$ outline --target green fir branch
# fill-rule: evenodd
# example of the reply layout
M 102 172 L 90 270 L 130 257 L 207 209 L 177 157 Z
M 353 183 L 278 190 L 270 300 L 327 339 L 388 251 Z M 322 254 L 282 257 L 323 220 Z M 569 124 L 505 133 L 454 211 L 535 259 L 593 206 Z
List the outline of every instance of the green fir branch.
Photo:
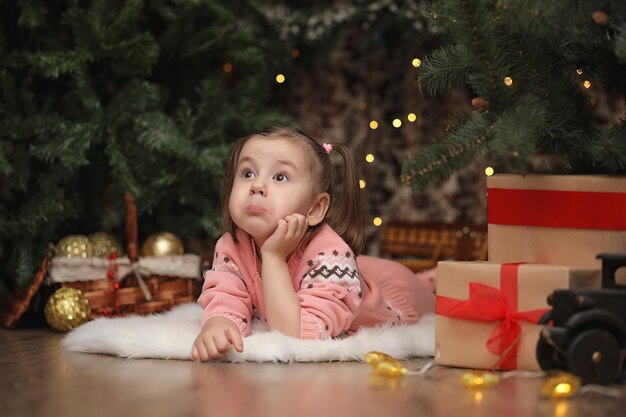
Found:
M 112 179 L 118 183 L 121 189 L 129 193 L 136 198 L 141 196 L 142 190 L 133 174 L 129 164 L 128 158 L 119 147 L 116 138 L 110 137 L 106 140 L 105 150 L 108 157 L 112 176 Z
M 135 31 L 137 21 L 142 18 L 142 14 L 144 11 L 144 0 L 126 0 L 120 4 L 120 8 L 116 15 L 113 16 L 107 26 L 107 32 L 113 34 L 117 34 L 117 36 L 122 36 L 127 33 L 131 33 Z M 104 3 L 108 3 L 110 8 L 110 2 L 105 0 Z
M 60 50 L 58 51 L 32 53 L 28 52 L 23 54 L 22 56 L 26 63 L 34 72 L 47 78 L 56 79 L 60 76 L 75 73 L 83 70 L 87 64 L 93 61 L 92 55 L 86 51 L 64 51 Z
M 464 47 L 459 45 L 454 45 L 439 48 L 429 56 L 423 58 L 419 73 L 419 83 L 422 90 L 432 95 L 436 95 L 444 92 L 456 87 L 461 87 L 466 84 L 469 74 L 476 70 L 474 66 L 468 65 Z
M 58 161 L 68 170 L 74 170 L 89 163 L 85 154 L 91 143 L 96 141 L 99 131 L 99 127 L 97 124 L 83 123 L 63 123 L 60 128 L 58 133 L 44 142 L 32 144 L 30 148 L 32 155 L 40 159 L 50 166 L 53 162 Z
M 139 142 L 144 145 L 147 149 L 186 160 L 192 161 L 196 154 L 196 150 L 191 142 L 188 138 L 182 136 L 177 126 L 171 118 L 160 112 L 145 113 L 142 117 L 135 119 L 135 124 Z
M 159 59 L 160 47 L 150 33 L 141 33 L 129 39 L 123 40 L 113 44 L 105 44 L 101 45 L 101 59 L 105 59 L 109 58 L 111 66 L 117 74 L 130 76 L 141 75 L 149 75 L 153 67 Z
M 45 3 L 37 0 L 19 0 L 18 4 L 21 10 L 21 13 L 17 25 L 28 28 L 37 28 L 43 26 L 46 20 L 48 14 L 48 10 Z
M 626 126 L 623 122 L 620 125 L 610 130 L 600 133 L 592 145 L 591 150 L 594 165 L 600 168 L 607 173 L 622 173 L 626 172 Z
M 106 108 L 105 123 L 110 126 L 122 126 L 126 127 L 133 122 L 132 116 L 142 114 L 147 111 L 152 111 L 158 108 L 161 99 L 160 90 L 157 85 L 138 78 L 134 78 L 122 86 L 115 96 L 111 99 Z
M 2 146 L 0 146 L 0 176 L 6 176 L 12 173 L 13 169 L 11 164 L 7 158 L 6 157 L 5 152 Z
M 423 191 L 427 186 L 441 184 L 457 171 L 463 168 L 479 155 L 486 151 L 489 143 L 493 138 L 495 126 L 484 114 L 469 119 L 463 124 L 457 124 L 456 129 L 449 132 L 445 139 L 418 151 L 411 157 L 403 161 L 401 179 L 403 183 L 411 184 L 416 192 Z
M 503 159 L 509 162 L 512 169 L 516 171 L 524 171 L 528 161 L 533 155 L 537 147 L 537 140 L 546 134 L 548 128 L 547 117 L 547 110 L 544 103 L 532 96 L 525 96 L 517 105 L 506 111 L 495 121 L 493 138 L 489 144 L 489 153 L 499 160 Z
M 31 239 L 26 238 L 17 240 L 15 243 L 14 251 L 16 255 L 12 263 L 13 268 L 15 272 L 15 276 L 17 284 L 27 286 L 34 276 L 37 268 L 37 263 L 42 259 L 35 259 L 35 253 L 45 253 L 39 248 L 35 247 Z

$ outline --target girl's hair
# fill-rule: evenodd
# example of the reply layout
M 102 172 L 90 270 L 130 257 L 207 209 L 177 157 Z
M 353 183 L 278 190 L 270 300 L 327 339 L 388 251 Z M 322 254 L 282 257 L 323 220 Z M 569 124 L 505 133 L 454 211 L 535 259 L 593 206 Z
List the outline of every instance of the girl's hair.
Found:
M 225 171 L 221 195 L 222 233 L 230 232 L 236 241 L 236 227 L 229 213 L 229 200 L 237 168 L 237 163 L 242 149 L 249 140 L 255 138 L 285 138 L 303 142 L 311 150 L 312 162 L 311 168 L 317 192 L 326 192 L 331 196 L 329 209 L 325 220 L 347 243 L 357 256 L 364 249 L 365 239 L 360 189 L 359 185 L 360 175 L 358 167 L 350 151 L 345 145 L 338 143 L 332 143 L 332 150 L 329 154 L 320 143 L 301 130 L 282 127 L 273 127 L 262 132 L 243 137 L 234 143 Z M 335 170 L 330 158 L 335 153 L 341 155 L 344 163 L 344 172 L 342 178 L 341 189 L 336 192 L 334 183 L 336 178 Z M 310 228 L 305 239 L 311 238 L 314 228 Z

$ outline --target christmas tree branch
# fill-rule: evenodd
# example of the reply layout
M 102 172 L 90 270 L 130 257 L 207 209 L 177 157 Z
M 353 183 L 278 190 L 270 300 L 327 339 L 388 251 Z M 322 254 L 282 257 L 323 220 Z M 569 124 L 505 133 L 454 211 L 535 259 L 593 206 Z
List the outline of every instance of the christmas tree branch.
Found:
M 480 153 L 485 151 L 489 142 L 493 137 L 495 126 L 486 117 L 478 116 L 458 123 L 455 129 L 448 134 L 445 139 L 417 152 L 410 158 L 403 161 L 401 181 L 405 183 L 410 183 L 416 191 L 420 191 L 428 185 L 439 184 L 446 180 L 456 171 L 464 167 Z

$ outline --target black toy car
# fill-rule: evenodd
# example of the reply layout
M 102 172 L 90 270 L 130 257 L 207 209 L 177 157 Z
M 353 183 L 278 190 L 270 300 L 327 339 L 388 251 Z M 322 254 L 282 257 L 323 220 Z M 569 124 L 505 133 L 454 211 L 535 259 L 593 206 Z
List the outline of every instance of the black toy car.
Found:
M 602 262 L 602 289 L 592 290 L 556 290 L 548 298 L 548 302 L 553 308 L 541 318 L 540 323 L 546 325 L 541 332 L 535 353 L 539 364 L 543 370 L 560 369 L 568 371 L 582 378 L 583 383 L 597 383 L 601 384 L 617 382 L 624 379 L 624 362 L 626 355 L 626 286 L 618 285 L 615 275 L 618 268 L 626 266 L 626 253 L 604 253 L 597 256 Z

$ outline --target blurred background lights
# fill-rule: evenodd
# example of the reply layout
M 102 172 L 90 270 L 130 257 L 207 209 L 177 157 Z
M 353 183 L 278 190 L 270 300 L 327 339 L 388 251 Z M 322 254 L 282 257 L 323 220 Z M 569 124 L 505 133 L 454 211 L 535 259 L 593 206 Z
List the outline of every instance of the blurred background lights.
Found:
M 504 84 L 508 87 L 509 87 L 513 84 L 513 80 L 512 78 L 507 76 L 507 77 L 504 78 Z
M 231 72 L 233 68 L 232 64 L 227 62 L 223 66 L 223 71 L 227 73 L 229 73 Z
M 494 174 L 494 170 L 493 167 L 487 167 L 486 166 L 485 171 L 486 176 L 492 176 Z
M 397 118 L 393 120 L 392 125 L 396 128 L 397 128 L 401 127 L 402 123 L 400 119 Z
M 417 68 L 421 66 L 421 60 L 418 58 L 414 58 L 412 61 L 412 63 L 413 67 Z
M 379 217 L 375 217 L 373 220 L 373 224 L 378 227 L 382 225 L 382 219 Z
M 300 56 L 300 51 L 297 49 L 293 49 L 291 52 L 292 57 L 296 58 Z
M 276 82 L 281 83 L 283 83 L 285 80 L 285 76 L 282 74 L 277 74 L 276 77 Z
M 365 158 L 368 163 L 372 163 L 373 162 L 375 158 L 373 154 L 367 154 Z
M 590 81 L 588 80 L 586 80 L 583 82 L 583 86 L 587 89 L 589 89 L 591 86 L 592 85 Z
M 366 181 L 362 179 L 360 180 L 359 181 L 359 187 L 362 189 L 366 187 Z
M 407 120 L 410 122 L 415 122 L 417 118 L 418 117 L 414 114 L 416 113 L 409 113 L 407 116 Z
M 378 128 L 378 122 L 374 120 L 373 120 L 371 121 L 370 122 L 369 127 L 374 130 Z

